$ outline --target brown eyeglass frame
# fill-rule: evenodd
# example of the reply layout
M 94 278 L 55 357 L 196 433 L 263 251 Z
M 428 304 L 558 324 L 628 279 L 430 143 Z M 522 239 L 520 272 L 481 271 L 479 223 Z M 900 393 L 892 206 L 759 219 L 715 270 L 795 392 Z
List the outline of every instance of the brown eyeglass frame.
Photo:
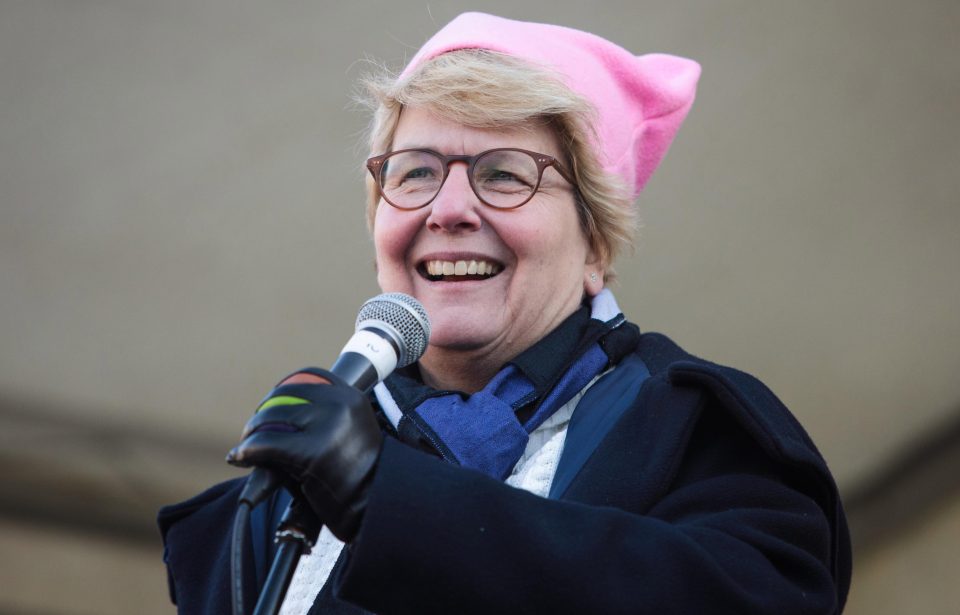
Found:
M 374 180 L 383 199 L 392 206 L 400 210 L 411 211 L 426 207 L 438 196 L 450 173 L 450 163 L 462 162 L 467 164 L 467 178 L 472 190 L 481 203 L 494 209 L 505 210 L 517 209 L 531 200 L 538 192 L 545 169 L 553 166 L 563 178 L 576 189 L 577 183 L 571 173 L 554 157 L 544 154 L 518 148 L 505 147 L 489 149 L 474 155 L 444 155 L 433 150 L 422 148 L 412 148 L 399 150 L 372 157 L 367 160 L 366 165 Z M 530 156 L 537 165 L 538 175 L 536 184 L 528 197 L 519 204 L 508 207 L 494 205 L 484 200 L 475 186 L 473 177 L 476 163 L 482 157 L 498 151 L 508 151 L 519 152 Z M 395 204 L 387 197 L 383 188 L 381 175 L 384 163 L 389 157 L 406 152 L 420 152 L 430 154 L 441 160 L 444 173 L 436 193 L 425 203 L 416 207 L 402 207 Z

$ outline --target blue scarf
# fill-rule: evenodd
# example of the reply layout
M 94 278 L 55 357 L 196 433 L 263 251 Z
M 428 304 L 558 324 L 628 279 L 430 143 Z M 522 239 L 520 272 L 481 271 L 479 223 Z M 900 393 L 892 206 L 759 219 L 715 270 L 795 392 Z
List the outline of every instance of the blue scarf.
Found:
M 433 392 L 412 408 L 401 408 L 385 383 L 378 384 L 373 391 L 386 416 L 401 434 L 412 427 L 447 461 L 478 470 L 501 481 L 507 478 L 525 450 L 530 433 L 595 379 L 613 361 L 601 345 L 603 338 L 625 322 L 624 318 L 611 292 L 605 288 L 591 302 L 591 319 L 601 326 L 594 327 L 554 386 L 538 397 L 535 385 L 515 364 L 509 363 L 480 391 L 468 396 L 458 392 Z M 523 420 L 518 417 L 517 410 L 535 404 L 533 413 Z

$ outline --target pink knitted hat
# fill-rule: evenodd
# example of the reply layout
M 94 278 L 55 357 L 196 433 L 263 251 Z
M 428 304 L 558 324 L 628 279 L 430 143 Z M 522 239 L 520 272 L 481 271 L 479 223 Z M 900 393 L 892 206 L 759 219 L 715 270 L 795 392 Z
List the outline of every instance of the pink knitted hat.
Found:
M 638 195 L 663 157 L 692 104 L 700 71 L 700 65 L 689 59 L 663 54 L 652 54 L 637 56 L 611 42 L 589 33 L 555 25 L 516 21 L 481 13 L 462 13 L 424 44 L 401 74 L 405 77 L 423 62 L 446 52 L 462 49 L 486 49 L 525 59 L 552 68 L 563 76 L 568 87 L 591 102 L 598 112 L 597 132 L 599 137 L 597 148 L 605 170 L 623 178 L 632 189 L 634 196 Z

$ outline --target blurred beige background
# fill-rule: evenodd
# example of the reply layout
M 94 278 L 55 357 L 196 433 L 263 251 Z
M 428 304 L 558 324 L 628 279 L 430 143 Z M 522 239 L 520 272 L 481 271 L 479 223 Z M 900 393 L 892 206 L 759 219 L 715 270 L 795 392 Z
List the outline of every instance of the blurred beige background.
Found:
M 362 213 L 363 114 L 351 102 L 352 85 L 374 57 L 397 67 L 438 27 L 468 8 L 567 25 L 598 33 L 638 53 L 661 51 L 694 57 L 704 65 L 698 101 L 665 162 L 639 203 L 644 223 L 637 253 L 619 263 L 621 306 L 643 329 L 665 331 L 694 353 L 753 372 L 767 382 L 807 426 L 841 483 L 854 533 L 857 565 L 847 614 L 959 613 L 960 451 L 960 3 L 953 0 L 806 2 L 717 1 L 391 2 L 0 0 L 0 569 L 0 614 L 170 613 L 154 519 L 156 508 L 236 473 L 221 461 L 255 403 L 279 376 L 304 364 L 329 365 L 349 335 L 357 307 L 377 291 Z

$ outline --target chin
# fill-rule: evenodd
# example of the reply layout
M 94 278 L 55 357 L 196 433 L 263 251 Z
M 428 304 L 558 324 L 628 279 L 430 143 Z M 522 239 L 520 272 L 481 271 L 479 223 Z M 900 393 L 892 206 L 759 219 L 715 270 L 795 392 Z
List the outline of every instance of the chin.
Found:
M 430 345 L 439 348 L 450 351 L 471 351 L 482 347 L 488 343 L 493 336 L 486 332 L 479 331 L 472 327 L 454 326 L 432 326 Z

